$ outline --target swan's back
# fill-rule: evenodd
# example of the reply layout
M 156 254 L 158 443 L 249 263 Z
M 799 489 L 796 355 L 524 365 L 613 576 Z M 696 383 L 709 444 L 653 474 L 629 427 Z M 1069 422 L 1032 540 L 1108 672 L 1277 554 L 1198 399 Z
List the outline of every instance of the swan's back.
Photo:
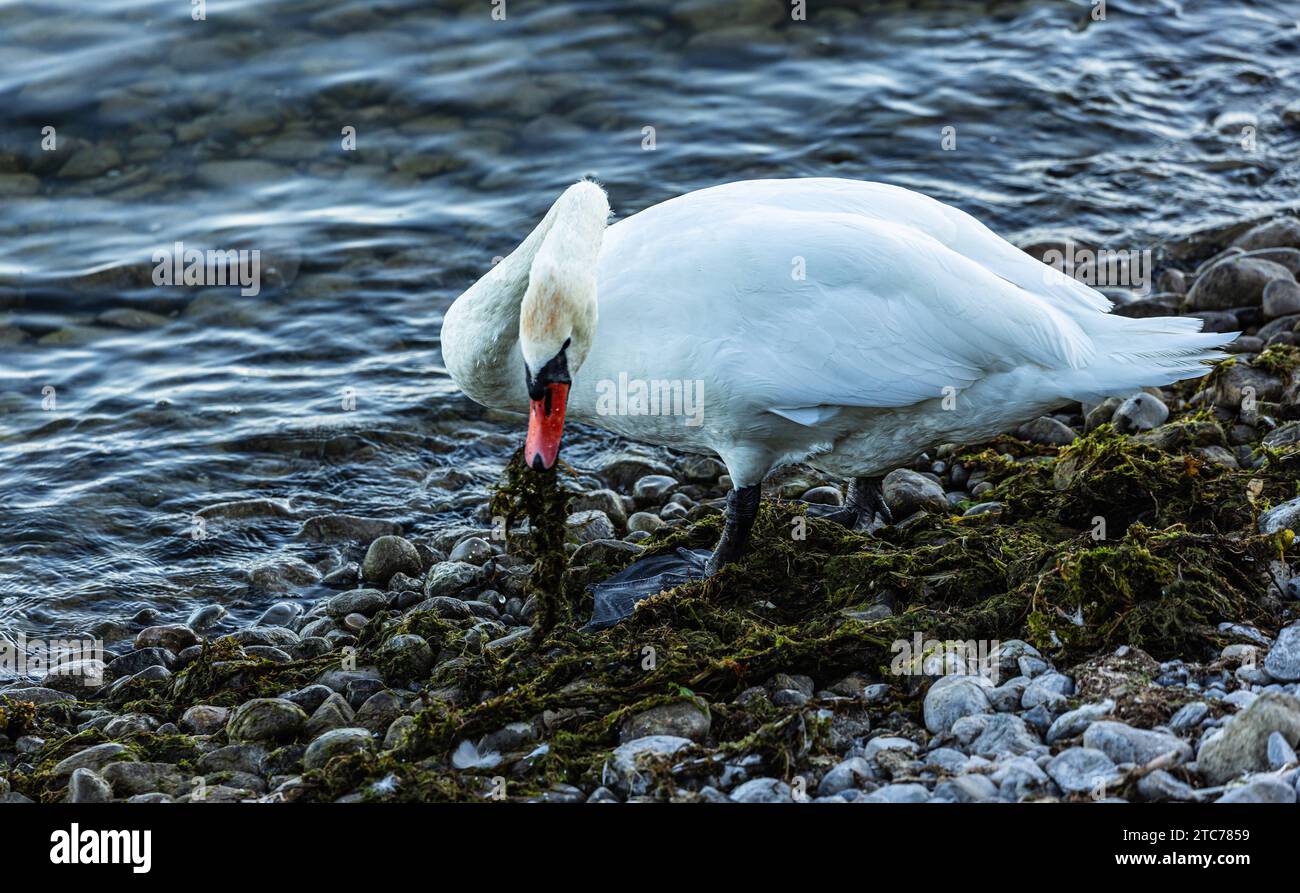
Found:
M 969 215 L 920 194 L 889 185 L 826 178 L 746 181 L 701 190 L 664 202 L 617 223 L 607 231 L 600 258 L 601 338 L 643 342 L 646 332 L 663 333 L 663 352 L 726 382 L 733 398 L 774 409 L 820 406 L 898 407 L 959 391 L 997 371 L 1037 366 L 1061 381 L 1061 398 L 1083 399 L 1202 374 L 1208 350 L 1233 336 L 1196 334 L 1196 319 L 1130 320 L 1108 314 L 1111 303 L 1098 292 L 1047 267 L 1006 242 Z M 1147 339 L 1142 357 L 1131 356 L 1136 336 Z

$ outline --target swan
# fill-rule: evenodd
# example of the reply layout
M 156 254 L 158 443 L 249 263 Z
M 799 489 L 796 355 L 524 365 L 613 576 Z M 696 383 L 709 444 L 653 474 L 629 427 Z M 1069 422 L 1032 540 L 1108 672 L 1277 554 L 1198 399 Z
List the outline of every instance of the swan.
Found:
M 721 542 L 698 570 L 707 575 L 744 554 L 759 502 L 760 483 L 778 465 L 800 462 L 852 481 L 834 520 L 855 525 L 889 515 L 881 493 L 881 475 L 940 443 L 984 441 L 1061 406 L 1202 376 L 1238 333 L 1202 333 L 1199 319 L 1178 317 L 1134 319 L 1113 315 L 1104 295 L 1023 253 L 964 211 L 902 187 L 832 177 L 736 181 L 675 197 L 607 226 L 611 210 L 603 187 L 587 179 L 566 188 L 525 241 L 455 300 L 445 314 L 440 338 L 445 369 L 466 396 L 491 408 L 529 411 L 524 458 L 533 469 L 549 469 L 557 460 L 565 419 L 576 419 L 640 441 L 719 457 L 732 481 Z

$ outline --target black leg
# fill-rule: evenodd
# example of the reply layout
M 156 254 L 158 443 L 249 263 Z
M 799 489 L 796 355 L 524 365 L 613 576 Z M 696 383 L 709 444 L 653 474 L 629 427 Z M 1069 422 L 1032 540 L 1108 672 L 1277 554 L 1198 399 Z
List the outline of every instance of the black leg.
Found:
M 891 512 L 884 498 L 882 477 L 857 477 L 850 483 L 848 491 L 848 503 L 859 511 L 859 527 L 873 523 L 876 515 L 880 515 L 884 524 L 892 524 L 894 520 Z
M 758 484 L 732 490 L 728 495 L 724 529 L 719 543 L 706 565 L 706 573 L 711 575 L 724 565 L 738 560 L 745 552 L 760 500 L 761 488 Z
M 808 516 L 817 517 L 851 528 L 861 530 L 869 529 L 874 523 L 876 516 L 880 516 L 885 524 L 893 523 L 892 515 L 883 496 L 882 477 L 858 477 L 851 480 L 847 490 L 845 504 L 839 507 L 825 506 L 808 506 Z

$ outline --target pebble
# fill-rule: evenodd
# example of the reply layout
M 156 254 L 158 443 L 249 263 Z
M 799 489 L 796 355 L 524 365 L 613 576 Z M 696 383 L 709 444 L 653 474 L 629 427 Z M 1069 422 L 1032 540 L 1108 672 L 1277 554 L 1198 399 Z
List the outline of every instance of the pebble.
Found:
M 824 775 L 817 789 L 817 794 L 822 797 L 833 796 L 847 790 L 860 788 L 863 781 L 871 780 L 875 777 L 870 765 L 864 758 L 855 756 L 841 761 Z
M 1203 741 L 1197 752 L 1197 770 L 1213 785 L 1223 784 L 1247 773 L 1268 770 L 1268 740 L 1277 731 L 1293 748 L 1300 740 L 1300 700 L 1285 693 L 1269 692 L 1257 698 L 1250 706 L 1227 722 L 1220 733 Z
M 1070 444 L 1075 440 L 1077 435 L 1071 428 L 1060 421 L 1050 416 L 1040 416 L 1040 417 L 1018 428 L 1015 435 L 1019 438 L 1034 443 L 1052 446 L 1062 446 Z
M 369 546 L 362 563 L 362 577 L 367 581 L 386 588 L 389 581 L 396 573 L 402 573 L 418 578 L 422 573 L 421 559 L 415 545 L 403 537 L 395 535 L 387 535 L 376 538 Z
M 1182 706 L 1171 718 L 1168 725 L 1172 731 L 1179 732 L 1190 730 L 1199 725 L 1209 712 L 1209 706 L 1204 701 L 1193 701 Z
M 1090 792 L 1102 786 L 1118 782 L 1121 776 L 1111 759 L 1102 751 L 1084 747 L 1073 747 L 1061 752 L 1048 763 L 1045 771 L 1065 793 L 1077 793 Z
M 566 520 L 567 535 L 573 540 L 580 544 L 603 539 L 610 539 L 616 537 L 616 531 L 612 522 L 604 513 L 596 510 L 588 510 L 570 514 Z
M 74 770 L 69 778 L 67 800 L 71 803 L 106 803 L 112 800 L 113 790 L 107 781 L 92 769 L 83 767 Z
M 782 780 L 774 778 L 756 778 L 739 785 L 730 793 L 730 798 L 733 802 L 744 803 L 788 803 L 793 802 L 791 787 Z
M 180 720 L 181 729 L 191 734 L 198 735 L 211 735 L 216 734 L 224 728 L 229 718 L 230 712 L 228 708 L 217 706 L 200 704 L 189 707 L 183 714 Z
M 227 724 L 227 733 L 230 740 L 236 742 L 287 741 L 296 737 L 302 730 L 308 718 L 302 708 L 290 701 L 279 698 L 258 698 L 244 703 L 234 711 Z
M 1052 723 L 1047 732 L 1045 739 L 1046 743 L 1051 744 L 1080 735 L 1094 722 L 1111 713 L 1116 706 L 1113 700 L 1107 699 L 1099 703 L 1087 704 L 1063 714 Z
M 470 563 L 459 561 L 445 561 L 434 564 L 425 581 L 424 592 L 426 598 L 458 595 L 479 584 L 483 573 L 481 569 Z
M 1275 803 L 1294 804 L 1298 800 L 1295 788 L 1277 779 L 1265 778 L 1251 781 L 1244 785 L 1233 788 L 1218 799 L 1215 803 Z
M 675 736 L 648 736 L 623 743 L 613 750 L 602 771 L 602 783 L 624 796 L 645 794 L 651 778 L 643 772 L 646 761 L 670 756 L 683 748 L 693 745 L 689 739 Z
M 448 555 L 448 561 L 455 562 L 461 562 L 480 566 L 493 556 L 493 551 L 491 546 L 483 537 L 471 536 L 463 539 L 456 544 Z
M 337 728 L 323 734 L 313 740 L 306 750 L 303 757 L 303 765 L 306 770 L 321 769 L 332 759 L 339 756 L 374 751 L 374 745 L 370 732 L 363 728 Z
M 1011 713 L 1001 713 L 992 715 L 977 736 L 970 743 L 967 748 L 970 754 L 987 758 L 996 758 L 1027 753 L 1041 746 L 1039 738 L 1021 717 Z
M 1175 764 L 1181 764 L 1192 757 L 1192 748 L 1185 742 L 1173 735 L 1151 730 L 1136 729 L 1124 723 L 1115 721 L 1097 721 L 1088 726 L 1083 737 L 1084 747 L 1102 751 L 1116 763 L 1131 763 L 1144 765 L 1159 757 L 1170 753 L 1174 754 Z
M 1040 674 L 1033 678 L 1026 688 L 1021 700 L 1022 708 L 1031 709 L 1041 704 L 1049 704 L 1063 701 L 1067 697 L 1074 693 L 1074 683 L 1071 678 L 1062 674 L 1053 671 Z
M 987 691 L 992 686 L 982 677 L 952 675 L 942 677 L 931 685 L 924 698 L 923 707 L 924 720 L 927 730 L 936 735 L 947 735 L 956 721 L 967 716 L 994 712 Z
M 631 717 L 624 725 L 620 733 L 620 739 L 625 742 L 652 736 L 662 736 L 684 738 L 697 742 L 702 741 L 708 736 L 711 726 L 711 716 L 692 701 L 679 701 L 653 707 Z
M 1131 433 L 1152 430 L 1165 422 L 1169 415 L 1169 410 L 1162 400 L 1150 394 L 1143 392 L 1129 397 L 1123 401 L 1115 411 L 1111 421 L 1120 433 Z
M 1300 682 L 1300 623 L 1294 623 L 1282 629 L 1271 647 L 1264 661 L 1264 669 L 1270 677 L 1281 682 Z
M 1296 763 L 1297 759 L 1296 751 L 1281 732 L 1275 731 L 1269 734 L 1267 745 L 1267 757 L 1270 770 L 1278 770 L 1288 767 Z
M 899 521 L 921 510 L 947 514 L 948 504 L 942 486 L 932 478 L 920 473 L 907 469 L 896 469 L 885 476 L 882 486 L 884 498 L 895 520 Z

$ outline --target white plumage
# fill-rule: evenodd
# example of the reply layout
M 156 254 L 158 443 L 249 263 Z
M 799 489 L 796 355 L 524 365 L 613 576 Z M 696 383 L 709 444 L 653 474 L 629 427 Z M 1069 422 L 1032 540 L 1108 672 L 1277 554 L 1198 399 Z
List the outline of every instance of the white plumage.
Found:
M 721 456 L 737 486 L 753 485 L 778 464 L 799 460 L 844 477 L 874 475 L 905 463 L 936 443 L 984 440 L 1073 400 L 1090 400 L 1201 375 L 1235 334 L 1200 333 L 1200 320 L 1182 318 L 1129 319 L 1112 315 L 1105 296 L 1027 256 L 967 214 L 907 189 L 835 178 L 744 181 L 693 192 L 640 212 L 599 232 L 608 208 L 602 189 L 588 181 L 570 187 L 521 247 L 456 301 L 443 324 L 443 352 L 449 373 L 476 401 L 522 411 L 528 406 L 521 336 L 533 357 L 556 355 L 571 340 L 568 415 L 636 439 Z M 703 420 L 684 415 L 609 414 L 603 396 L 618 381 L 703 383 Z M 547 287 L 569 297 L 548 319 L 530 315 L 520 332 L 519 310 L 539 255 L 546 258 Z

